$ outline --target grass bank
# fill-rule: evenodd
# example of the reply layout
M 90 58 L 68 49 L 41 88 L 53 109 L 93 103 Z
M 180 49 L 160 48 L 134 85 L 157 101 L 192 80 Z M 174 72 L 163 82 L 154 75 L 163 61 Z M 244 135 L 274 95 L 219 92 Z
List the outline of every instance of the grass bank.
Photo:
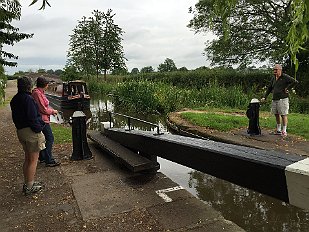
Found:
M 207 109 L 207 112 L 199 113 L 201 112 L 187 112 L 181 113 L 181 117 L 187 120 L 196 125 L 209 128 L 214 129 L 221 131 L 227 131 L 239 128 L 248 127 L 248 119 L 245 114 L 245 111 L 239 110 L 228 109 L 224 110 L 220 109 Z M 300 136 L 308 140 L 309 138 L 309 115 L 305 114 L 291 113 L 288 117 L 289 121 L 288 128 L 288 133 Z M 260 112 L 260 118 L 259 120 L 261 129 L 274 129 L 276 124 L 275 117 L 271 113 L 267 112 Z
M 56 144 L 72 143 L 72 128 L 69 126 L 62 125 L 60 124 L 56 124 L 52 123 L 51 126 L 54 136 L 55 141 L 53 142 Z

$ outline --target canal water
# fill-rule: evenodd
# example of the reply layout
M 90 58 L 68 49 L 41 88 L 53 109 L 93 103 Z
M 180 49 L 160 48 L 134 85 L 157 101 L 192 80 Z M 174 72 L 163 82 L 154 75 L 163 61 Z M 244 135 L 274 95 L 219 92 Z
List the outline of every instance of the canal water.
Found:
M 178 184 L 182 186 L 195 196 L 221 213 L 227 219 L 237 224 L 247 231 L 256 232 L 282 231 L 285 232 L 309 232 L 309 211 L 303 210 L 267 196 L 236 185 L 181 165 L 172 162 L 159 157 L 158 161 L 160 164 L 160 171 Z M 154 115 L 140 115 L 115 108 L 111 101 L 107 99 L 92 99 L 90 112 L 91 111 L 92 117 L 89 121 L 89 129 L 96 129 L 100 128 L 100 122 L 105 121 L 109 121 L 109 116 L 108 111 L 112 111 L 128 115 L 160 125 L 160 131 L 166 133 L 170 133 L 165 124 L 165 117 Z M 125 118 L 120 116 L 113 117 L 114 126 L 126 128 L 128 124 Z M 155 128 L 136 122 L 132 122 L 134 129 L 149 130 L 154 130 Z

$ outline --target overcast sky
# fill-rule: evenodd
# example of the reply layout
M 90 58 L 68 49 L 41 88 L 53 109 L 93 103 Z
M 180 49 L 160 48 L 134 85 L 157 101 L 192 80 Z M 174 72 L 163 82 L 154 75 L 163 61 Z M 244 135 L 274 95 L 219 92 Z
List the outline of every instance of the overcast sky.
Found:
M 40 68 L 47 69 L 62 69 L 65 65 L 67 58 L 67 53 L 69 46 L 69 37 L 80 19 L 84 16 L 88 17 L 92 16 L 92 12 L 96 10 L 107 12 L 108 9 L 112 9 L 115 14 L 114 21 L 124 30 L 123 40 L 122 44 L 124 48 L 125 57 L 129 60 L 126 63 L 129 71 L 136 67 L 140 70 L 142 67 L 151 66 L 155 69 L 167 58 L 171 58 L 175 63 L 178 68 L 185 66 L 189 69 L 194 69 L 201 66 L 209 64 L 205 56 L 202 55 L 206 40 L 210 39 L 209 35 L 193 34 L 195 33 L 186 26 L 193 15 L 188 13 L 189 7 L 195 5 L 199 0 L 67 0 L 61 1 L 49 0 L 51 7 L 47 7 L 44 11 L 39 11 L 40 3 L 30 7 L 28 6 L 31 0 L 21 0 L 22 8 L 22 15 L 21 20 L 13 23 L 21 32 L 30 33 L 34 33 L 34 38 L 21 41 L 13 46 L 5 47 L 5 50 L 19 56 L 17 68 L 13 68 L 5 67 L 6 72 L 11 74 L 19 70 L 26 71 L 31 70 L 35 71 Z

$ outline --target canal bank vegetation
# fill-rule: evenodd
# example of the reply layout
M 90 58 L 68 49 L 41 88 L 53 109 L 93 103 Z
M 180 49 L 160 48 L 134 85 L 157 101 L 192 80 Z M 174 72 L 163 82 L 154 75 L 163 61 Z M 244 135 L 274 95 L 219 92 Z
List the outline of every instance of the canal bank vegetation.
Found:
M 214 108 L 235 108 L 245 110 L 252 98 L 256 98 L 260 99 L 263 95 L 270 80 L 272 70 L 265 69 L 240 71 L 229 68 L 218 68 L 212 69 L 206 68 L 201 70 L 187 71 L 142 73 L 136 75 L 112 76 L 108 76 L 107 82 L 98 81 L 94 79 L 89 81 L 89 89 L 92 94 L 113 94 L 114 104 L 142 113 L 156 113 L 163 114 L 184 108 L 195 108 L 199 107 Z M 298 78 L 300 83 L 294 89 L 290 91 L 291 112 L 300 113 L 309 113 L 309 93 L 306 87 L 309 85 L 309 79 Z M 261 106 L 261 110 L 268 111 L 270 106 L 266 104 Z
M 195 88 L 183 88 L 160 82 L 142 81 L 135 82 L 131 81 L 129 82 L 124 82 L 117 85 L 115 89 L 114 103 L 122 107 L 128 107 L 134 109 L 135 111 L 149 113 L 156 113 L 163 114 L 184 108 L 209 107 L 222 107 L 239 108 L 247 103 L 247 97 L 238 86 L 221 87 L 216 83 L 211 84 L 206 88 L 199 89 Z
M 96 79 L 89 81 L 89 90 L 95 94 L 109 94 L 113 96 L 113 102 L 116 107 L 120 107 L 140 113 L 151 114 L 165 114 L 186 108 L 202 110 L 213 113 L 211 114 L 205 114 L 193 113 L 182 116 L 194 123 L 199 123 L 203 126 L 224 131 L 242 127 L 248 124 L 248 119 L 244 114 L 252 98 L 260 99 L 264 93 L 272 75 L 272 70 L 255 70 L 239 71 L 232 69 L 210 69 L 206 68 L 201 70 L 187 71 L 142 73 L 135 75 L 114 76 L 109 75 L 106 82 L 98 82 Z M 290 115 L 289 132 L 309 139 L 309 133 L 306 129 L 309 123 L 308 119 L 309 105 L 308 90 L 304 89 L 309 79 L 298 78 L 300 84 L 290 91 Z M 261 105 L 261 119 L 260 126 L 267 128 L 273 128 L 275 124 L 275 119 L 269 112 L 271 97 L 270 95 L 267 103 Z M 241 117 L 235 117 L 235 114 L 231 115 L 227 114 L 215 114 L 216 111 L 230 113 L 240 112 Z

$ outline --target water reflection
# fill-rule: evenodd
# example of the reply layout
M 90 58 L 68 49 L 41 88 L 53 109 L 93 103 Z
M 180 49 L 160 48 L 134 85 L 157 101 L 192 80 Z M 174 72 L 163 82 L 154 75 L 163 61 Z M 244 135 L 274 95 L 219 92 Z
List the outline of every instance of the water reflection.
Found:
M 243 228 L 248 231 L 309 231 L 309 213 L 296 207 L 284 203 L 278 200 L 250 190 L 241 187 L 236 185 L 216 178 L 207 174 L 196 171 L 191 171 L 188 185 L 196 190 L 198 198 L 206 202 L 222 213 L 225 218 L 230 220 L 241 226 Z
M 178 184 L 184 187 L 191 193 L 217 210 L 228 220 L 232 221 L 247 231 L 255 232 L 284 231 L 302 232 L 309 231 L 309 213 L 303 210 L 284 203 L 280 201 L 262 194 L 258 193 L 206 174 L 161 158 L 157 158 L 161 166 L 160 171 L 166 175 Z M 100 128 L 100 121 L 109 121 L 108 111 L 116 111 L 114 112 L 125 114 L 151 122 L 160 125 L 160 131 L 168 132 L 165 123 L 165 118 L 155 115 L 140 115 L 133 112 L 127 112 L 121 109 L 114 108 L 112 102 L 107 98 L 98 99 L 92 98 L 91 107 L 92 119 L 89 125 L 90 129 L 95 129 Z M 119 127 L 126 128 L 127 124 L 126 119 L 120 116 L 114 117 L 114 124 Z M 143 123 L 134 122 L 134 129 L 152 130 L 154 129 Z
M 92 119 L 89 125 L 89 129 L 96 130 L 98 130 L 100 127 L 100 122 L 104 122 L 109 121 L 109 116 L 107 112 L 109 111 L 113 111 L 114 109 L 112 102 L 110 101 L 106 98 L 101 98 L 103 99 L 91 99 L 90 109 L 92 113 Z
M 92 99 L 90 108 L 92 113 L 92 119 L 88 129 L 96 129 L 100 128 L 100 122 L 110 121 L 110 117 L 108 112 L 115 112 L 127 115 L 150 122 L 152 122 L 158 125 L 161 132 L 167 132 L 164 119 L 162 116 L 154 115 L 147 115 L 139 114 L 135 112 L 128 112 L 121 109 L 115 108 L 112 103 L 108 98 L 100 99 Z M 123 128 L 128 129 L 128 121 L 125 117 L 117 115 L 112 115 L 112 121 L 115 127 Z M 156 130 L 156 128 L 147 124 L 137 121 L 131 119 L 131 129 L 150 131 Z

